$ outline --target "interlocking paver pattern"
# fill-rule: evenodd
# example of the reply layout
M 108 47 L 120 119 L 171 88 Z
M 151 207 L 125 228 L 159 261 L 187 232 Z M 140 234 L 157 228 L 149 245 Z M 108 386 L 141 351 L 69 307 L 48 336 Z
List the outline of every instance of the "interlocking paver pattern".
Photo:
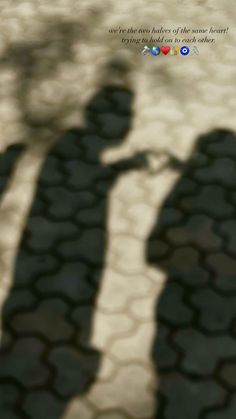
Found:
M 158 2 L 141 0 L 132 2 L 106 0 L 98 4 L 95 0 L 57 0 L 49 4 L 48 0 L 1 0 L 0 77 L 0 293 L 1 315 L 0 360 L 0 416 L 4 419 L 215 419 L 235 419 L 236 408 L 235 395 L 236 336 L 235 329 L 235 215 L 236 133 L 235 64 L 235 3 L 231 0 L 224 5 L 217 0 L 179 2 L 170 0 Z M 199 57 L 142 57 L 139 44 L 122 45 L 119 37 L 108 33 L 109 27 L 172 25 L 191 25 L 197 27 L 229 27 L 229 35 L 218 37 L 213 47 L 201 43 Z

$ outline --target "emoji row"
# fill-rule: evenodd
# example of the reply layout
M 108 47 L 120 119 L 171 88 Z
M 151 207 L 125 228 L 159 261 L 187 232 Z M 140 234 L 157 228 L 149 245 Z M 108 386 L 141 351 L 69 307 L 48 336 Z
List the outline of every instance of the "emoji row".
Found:
M 175 46 L 172 47 L 168 46 L 160 46 L 162 47 L 156 46 L 152 47 L 144 46 L 142 51 L 140 52 L 144 55 L 152 55 L 157 56 L 161 54 L 166 55 L 170 54 L 171 55 L 178 55 L 180 54 L 184 56 L 191 55 L 198 55 L 199 53 L 197 46 L 195 46 L 191 47 L 191 49 L 187 46 L 181 46 L 183 47 Z

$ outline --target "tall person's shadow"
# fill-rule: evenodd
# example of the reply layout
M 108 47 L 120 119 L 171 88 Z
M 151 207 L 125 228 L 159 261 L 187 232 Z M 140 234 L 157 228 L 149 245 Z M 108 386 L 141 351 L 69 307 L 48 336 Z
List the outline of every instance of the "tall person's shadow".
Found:
M 20 418 L 45 419 L 62 419 L 68 405 L 73 398 L 86 392 L 96 378 L 102 354 L 91 346 L 95 306 L 101 284 L 106 255 L 108 234 L 107 229 L 109 194 L 119 176 L 126 171 L 141 168 L 146 164 L 145 155 L 141 153 L 111 165 L 102 164 L 101 157 L 104 150 L 122 143 L 131 127 L 133 94 L 129 89 L 111 85 L 102 88 L 91 100 L 86 109 L 86 129 L 72 129 L 65 133 L 51 150 L 41 170 L 34 200 L 23 234 L 18 253 L 12 287 L 3 308 L 0 365 L 0 417 L 6 419 Z
M 213 419 L 234 418 L 236 413 L 236 310 L 236 221 L 235 217 L 236 193 L 236 137 L 233 132 L 219 129 L 199 138 L 182 175 L 166 198 L 147 243 L 147 257 L 148 263 L 166 273 L 167 281 L 156 307 L 156 316 L 157 330 L 152 349 L 152 357 L 159 383 L 156 398 L 156 419 L 198 419 L 202 418 Z

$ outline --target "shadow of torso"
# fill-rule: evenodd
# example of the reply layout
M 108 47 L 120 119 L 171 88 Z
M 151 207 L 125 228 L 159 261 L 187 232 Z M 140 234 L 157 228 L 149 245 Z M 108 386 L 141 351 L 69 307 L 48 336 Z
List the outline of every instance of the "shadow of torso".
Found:
M 232 132 L 224 130 L 216 130 L 198 139 L 194 153 L 187 163 L 185 171 L 175 185 L 162 206 L 157 222 L 150 235 L 147 245 L 147 258 L 149 263 L 166 273 L 167 281 L 156 307 L 157 331 L 153 345 L 152 357 L 159 381 L 155 419 L 198 419 L 202 418 L 215 419 L 235 417 L 236 407 L 235 391 L 236 385 L 236 364 L 235 360 L 236 348 L 235 319 L 236 295 L 236 239 L 235 203 L 236 167 L 236 137 Z

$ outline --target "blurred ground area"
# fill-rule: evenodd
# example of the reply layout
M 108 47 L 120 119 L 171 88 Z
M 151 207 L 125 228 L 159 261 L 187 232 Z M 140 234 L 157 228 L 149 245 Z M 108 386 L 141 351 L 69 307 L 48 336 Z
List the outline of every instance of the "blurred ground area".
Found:
M 157 299 L 166 282 L 165 274 L 148 265 L 145 255 L 146 241 L 165 199 L 181 173 L 170 168 L 159 170 L 161 152 L 167 152 L 181 160 L 187 160 L 198 136 L 219 127 L 236 131 L 235 63 L 235 23 L 236 13 L 234 1 L 229 0 L 224 5 L 218 1 L 173 1 L 162 2 L 136 0 L 132 2 L 105 0 L 99 3 L 94 0 L 56 0 L 51 4 L 47 1 L 2 1 L 0 8 L 1 29 L 0 46 L 0 145 L 2 154 L 9 145 L 24 142 L 27 147 L 20 156 L 2 196 L 0 218 L 1 305 L 7 297 L 14 277 L 15 261 L 20 241 L 34 197 L 39 173 L 50 147 L 63 132 L 73 127 L 83 128 L 85 124 L 84 109 L 91 98 L 104 84 L 119 85 L 131 90 L 134 95 L 132 125 L 122 145 L 103 152 L 102 161 L 108 164 L 130 157 L 141 150 L 151 151 L 149 166 L 120 175 L 109 194 L 108 233 L 108 245 L 106 253 L 106 263 L 97 305 L 92 340 L 93 347 L 103 354 L 97 379 L 88 392 L 70 400 L 62 419 L 150 419 L 154 416 L 157 380 L 150 355 L 156 328 L 154 313 Z M 201 46 L 199 57 L 142 57 L 139 45 L 122 46 L 119 38 L 107 33 L 110 27 L 135 25 L 141 27 L 184 25 L 230 27 L 229 34 L 219 38 L 214 46 Z M 47 382 L 39 390 L 45 403 L 38 407 L 37 413 L 31 414 L 32 403 L 37 404 L 37 397 L 23 401 L 19 415 L 9 417 L 41 419 L 48 407 Z M 217 418 L 229 419 L 236 416 L 233 408 Z M 61 401 L 55 397 L 55 405 Z

